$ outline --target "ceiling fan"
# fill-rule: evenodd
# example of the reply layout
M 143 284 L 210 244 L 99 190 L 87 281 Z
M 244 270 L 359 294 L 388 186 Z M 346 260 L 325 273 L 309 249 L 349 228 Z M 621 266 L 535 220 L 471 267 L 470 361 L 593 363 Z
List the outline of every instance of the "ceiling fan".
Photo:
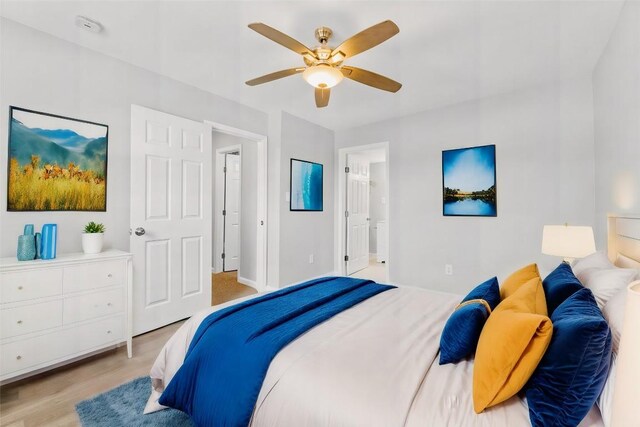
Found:
M 247 25 L 253 30 L 279 44 L 299 54 L 303 57 L 306 67 L 291 68 L 272 73 L 247 81 L 247 85 L 254 86 L 296 74 L 302 73 L 305 80 L 311 85 L 315 87 L 315 101 L 318 108 L 326 107 L 329 102 L 330 88 L 338 84 L 344 77 L 375 88 L 395 93 L 401 88 L 401 84 L 387 77 L 360 68 L 343 65 L 343 61 L 376 46 L 397 34 L 400 30 L 395 23 L 389 19 L 364 30 L 348 39 L 335 48 L 329 47 L 328 42 L 332 35 L 332 30 L 327 27 L 320 27 L 315 30 L 315 36 L 320 45 L 311 49 L 287 35 L 263 23 L 254 23 Z

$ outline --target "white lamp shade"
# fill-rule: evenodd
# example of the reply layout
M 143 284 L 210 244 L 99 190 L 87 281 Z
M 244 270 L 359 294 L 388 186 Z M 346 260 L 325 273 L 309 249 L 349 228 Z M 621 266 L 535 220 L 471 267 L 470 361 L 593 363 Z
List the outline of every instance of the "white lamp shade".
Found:
M 544 254 L 568 258 L 581 258 L 593 253 L 596 251 L 594 237 L 592 227 L 584 226 L 550 225 L 545 225 L 543 229 L 542 246 L 542 253 Z
M 621 427 L 640 426 L 640 416 L 639 412 L 640 406 L 640 280 L 629 284 L 620 344 L 617 361 L 616 375 L 613 400 L 612 423 L 613 427 Z
M 342 81 L 343 75 L 341 71 L 333 67 L 326 65 L 315 65 L 307 68 L 303 73 L 303 78 L 311 85 L 317 88 L 329 88 L 333 87 Z

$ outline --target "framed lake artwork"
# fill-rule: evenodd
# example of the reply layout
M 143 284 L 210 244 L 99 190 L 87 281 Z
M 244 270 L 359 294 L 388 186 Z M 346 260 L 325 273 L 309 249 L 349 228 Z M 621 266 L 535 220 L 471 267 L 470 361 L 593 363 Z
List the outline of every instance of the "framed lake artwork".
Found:
M 290 211 L 323 211 L 323 165 L 321 164 L 292 158 L 290 162 Z
M 108 125 L 10 106 L 7 206 L 7 211 L 106 211 Z
M 443 197 L 443 216 L 484 216 L 493 217 L 497 216 L 496 169 L 496 160 L 495 145 L 482 146 L 442 151 Z

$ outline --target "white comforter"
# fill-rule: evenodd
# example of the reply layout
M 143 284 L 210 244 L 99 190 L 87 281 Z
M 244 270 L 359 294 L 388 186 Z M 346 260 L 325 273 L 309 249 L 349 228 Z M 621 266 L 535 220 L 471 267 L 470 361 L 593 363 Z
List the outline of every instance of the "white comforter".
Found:
M 478 415 L 474 413 L 472 401 L 472 361 L 441 366 L 437 363 L 440 333 L 448 317 L 461 298 L 455 295 L 404 287 L 381 293 L 339 314 L 301 336 L 278 353 L 270 365 L 253 413 L 252 426 L 526 426 L 530 425 L 526 403 L 517 396 Z M 184 323 L 163 348 L 151 370 L 154 388 L 145 409 L 145 413 L 161 409 L 157 401 L 165 385 L 169 383 L 180 366 L 190 342 L 201 321 L 210 313 L 238 301 L 234 301 L 197 314 Z M 580 426 L 602 426 L 598 411 L 594 409 Z

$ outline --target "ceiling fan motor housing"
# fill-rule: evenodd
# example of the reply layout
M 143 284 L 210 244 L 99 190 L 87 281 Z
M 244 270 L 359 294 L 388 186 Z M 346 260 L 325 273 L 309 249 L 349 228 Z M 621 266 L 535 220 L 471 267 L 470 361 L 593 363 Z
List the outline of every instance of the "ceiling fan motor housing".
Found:
M 320 27 L 315 30 L 315 36 L 319 43 L 324 44 L 326 44 L 332 35 L 333 34 L 332 30 L 328 27 Z

